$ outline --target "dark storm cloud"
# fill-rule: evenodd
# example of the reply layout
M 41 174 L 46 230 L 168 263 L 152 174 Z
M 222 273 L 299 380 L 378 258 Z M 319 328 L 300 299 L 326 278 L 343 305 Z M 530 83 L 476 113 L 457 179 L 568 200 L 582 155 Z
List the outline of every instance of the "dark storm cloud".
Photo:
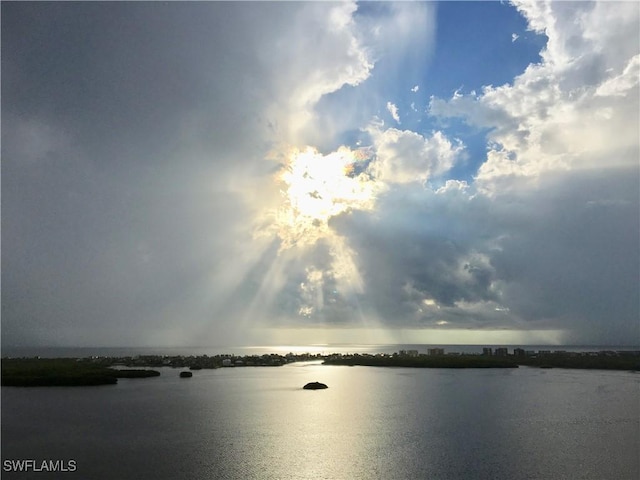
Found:
M 497 275 L 505 281 L 504 294 L 513 313 L 535 322 L 554 324 L 570 331 L 569 339 L 578 343 L 598 340 L 611 343 L 632 342 L 640 333 L 640 295 L 638 287 L 640 276 L 639 236 L 640 226 L 638 168 L 620 168 L 606 173 L 590 171 L 568 173 L 554 179 L 553 186 L 538 197 L 528 199 L 536 208 L 522 215 L 527 219 L 500 242 L 501 248 L 492 255 L 492 263 L 495 267 Z
M 237 146 L 233 142 L 250 132 L 255 135 L 255 119 L 249 118 L 248 111 L 237 106 L 256 101 L 248 84 L 255 79 L 259 64 L 255 51 L 241 46 L 253 40 L 247 33 L 259 34 L 259 25 L 273 16 L 274 8 L 261 12 L 259 5 L 249 10 L 216 3 L 198 3 L 186 7 L 174 4 L 140 3 L 124 4 L 111 3 L 19 4 L 4 7 L 3 50 L 3 112 L 13 123 L 36 118 L 64 131 L 70 130 L 76 142 L 90 147 L 93 162 L 127 163 L 135 156 L 136 161 L 155 164 L 171 155 L 186 134 L 210 145 L 215 143 L 223 151 Z
M 252 117 L 246 105 L 256 101 L 247 85 L 257 61 L 254 51 L 241 46 L 259 33 L 262 22 L 277 13 L 273 8 L 261 13 L 260 5 L 251 10 L 215 3 L 193 4 L 186 8 L 177 4 L 115 3 L 3 4 L 2 55 L 3 79 L 3 341 L 137 343 L 151 330 L 209 315 L 201 300 L 192 301 L 205 275 L 219 263 L 212 251 L 229 248 L 228 233 L 237 231 L 246 209 L 241 200 L 224 186 L 238 158 L 253 159 L 263 146 L 266 120 Z
M 461 193 L 458 188 L 437 192 L 419 187 L 410 195 L 406 190 L 393 192 L 381 198 L 377 212 L 343 215 L 332 223 L 338 232 L 348 237 L 356 250 L 368 292 L 376 292 L 367 298 L 374 310 L 380 313 L 388 323 L 401 326 L 430 325 L 436 320 L 447 321 L 449 327 L 485 327 L 565 330 L 569 342 L 627 343 L 638 336 L 640 259 L 638 252 L 639 210 L 638 169 L 626 168 L 606 172 L 582 171 L 544 177 L 539 189 L 525 189 L 496 198 Z M 434 300 L 440 308 L 435 311 L 423 303 Z
M 361 213 L 343 216 L 332 222 L 337 231 L 349 238 L 351 244 L 356 251 L 368 292 L 376 292 L 368 297 L 371 306 L 389 322 L 405 326 L 407 322 L 414 325 L 427 320 L 446 320 L 447 315 L 443 310 L 433 317 L 426 312 L 417 315 L 417 310 L 424 307 L 424 300 L 433 301 L 441 307 L 452 307 L 461 302 L 497 301 L 496 295 L 491 289 L 491 284 L 495 277 L 492 266 L 488 264 L 480 254 L 485 242 L 482 233 L 480 220 L 472 215 L 466 220 L 439 208 L 446 204 L 454 206 L 433 192 L 418 186 L 407 195 L 406 189 L 393 191 L 381 198 L 378 210 L 374 213 Z M 473 201 L 465 197 L 464 202 L 474 209 Z M 462 320 L 457 326 L 465 326 L 466 322 Z M 468 322 L 476 322 L 474 318 L 468 318 Z

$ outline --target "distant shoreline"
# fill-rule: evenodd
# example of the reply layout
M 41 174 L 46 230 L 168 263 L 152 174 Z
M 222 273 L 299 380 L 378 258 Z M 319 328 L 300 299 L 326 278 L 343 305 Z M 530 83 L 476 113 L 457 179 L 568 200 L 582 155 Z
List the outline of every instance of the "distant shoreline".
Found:
M 538 351 L 538 350 L 578 352 L 621 351 L 640 351 L 640 345 L 559 345 L 537 344 L 429 344 L 365 344 L 341 343 L 335 344 L 274 345 L 255 345 L 167 346 L 148 347 L 144 346 L 117 346 L 113 347 L 97 346 L 13 346 L 3 345 L 0 354 L 3 357 L 19 358 L 24 357 L 61 358 L 108 357 L 149 356 L 153 355 L 176 356 L 204 356 L 227 355 L 242 356 L 272 354 L 285 355 L 292 352 L 298 354 L 306 353 L 328 355 L 336 353 L 345 354 L 376 354 L 381 353 L 392 354 L 401 350 L 416 350 L 420 353 L 427 353 L 429 348 L 442 348 L 447 352 L 457 352 L 461 354 L 480 354 L 486 346 L 493 349 L 504 347 L 511 351 L 515 348 Z
M 116 384 L 118 378 L 143 378 L 161 375 L 158 371 L 148 369 L 158 367 L 187 368 L 195 370 L 235 367 L 276 367 L 296 362 L 317 360 L 328 366 L 335 365 L 385 367 L 466 369 L 473 368 L 517 368 L 521 366 L 544 368 L 589 369 L 640 371 L 640 351 L 619 351 L 575 352 L 542 350 L 530 352 L 517 347 L 511 354 L 504 348 L 493 349 L 485 346 L 483 354 L 462 354 L 454 352 L 447 353 L 441 348 L 429 349 L 428 355 L 414 350 L 404 350 L 391 354 L 344 354 L 336 353 L 328 355 L 306 353 L 281 355 L 275 354 L 237 356 L 233 355 L 193 356 L 142 355 L 118 357 L 54 358 L 27 357 L 17 358 L 3 357 L 1 386 L 83 386 Z
M 341 356 L 325 360 L 323 364 L 336 365 L 391 367 L 431 368 L 515 368 L 522 366 L 545 368 L 586 369 L 640 371 L 640 351 L 622 352 L 607 351 L 599 352 L 588 352 L 581 354 L 570 352 L 538 352 L 534 353 L 520 352 L 516 353 L 512 355 L 502 351 L 498 356 L 491 353 L 475 355 L 449 354 L 380 356 L 376 355 L 363 355 Z

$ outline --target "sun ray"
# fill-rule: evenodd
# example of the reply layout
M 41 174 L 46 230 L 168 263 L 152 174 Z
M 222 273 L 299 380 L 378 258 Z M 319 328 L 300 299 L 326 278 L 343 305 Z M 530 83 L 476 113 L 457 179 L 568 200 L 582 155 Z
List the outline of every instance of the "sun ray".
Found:
M 298 284 L 299 309 L 293 314 L 311 323 L 326 320 L 325 312 L 328 306 L 330 311 L 346 320 L 347 312 L 359 311 L 358 316 L 363 316 L 356 296 L 364 294 L 364 284 L 357 263 L 357 255 L 349 245 L 347 239 L 339 235 L 330 225 L 330 219 L 357 210 L 369 211 L 374 208 L 378 195 L 385 186 L 367 174 L 367 167 L 372 158 L 371 151 L 365 148 L 351 149 L 343 146 L 325 155 L 313 147 L 280 149 L 273 157 L 280 162 L 280 168 L 273 178 L 280 193 L 279 201 L 264 217 L 269 220 L 258 232 L 276 238 L 280 244 L 278 256 L 288 257 L 292 254 L 302 260 L 302 274 L 305 279 Z M 261 296 L 276 294 L 271 287 L 261 290 Z M 336 309 L 342 309 L 338 315 Z

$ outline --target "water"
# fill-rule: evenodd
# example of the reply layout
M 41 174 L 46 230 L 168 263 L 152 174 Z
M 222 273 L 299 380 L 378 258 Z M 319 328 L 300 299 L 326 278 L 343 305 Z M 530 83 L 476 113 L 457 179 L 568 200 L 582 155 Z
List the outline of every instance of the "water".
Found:
M 2 388 L 2 459 L 46 459 L 75 460 L 76 472 L 60 474 L 2 472 L 3 478 L 164 479 L 410 479 L 522 478 L 537 479 L 640 479 L 640 375 L 634 373 L 531 368 L 455 370 L 324 366 L 314 362 L 267 368 L 235 368 L 195 371 L 192 379 L 179 379 L 177 370 L 164 368 L 160 377 L 145 379 L 122 379 L 114 386 L 66 388 Z M 300 388 L 309 381 L 320 381 L 329 385 L 328 390 L 308 391 Z

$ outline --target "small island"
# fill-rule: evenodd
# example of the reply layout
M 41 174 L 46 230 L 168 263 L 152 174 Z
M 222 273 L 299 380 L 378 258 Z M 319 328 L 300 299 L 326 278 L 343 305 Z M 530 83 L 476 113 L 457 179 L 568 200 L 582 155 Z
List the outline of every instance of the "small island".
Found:
M 320 382 L 315 381 L 317 382 L 311 382 L 306 384 L 303 388 L 303 389 L 308 390 L 313 390 L 326 389 L 329 387 L 325 384 Z

